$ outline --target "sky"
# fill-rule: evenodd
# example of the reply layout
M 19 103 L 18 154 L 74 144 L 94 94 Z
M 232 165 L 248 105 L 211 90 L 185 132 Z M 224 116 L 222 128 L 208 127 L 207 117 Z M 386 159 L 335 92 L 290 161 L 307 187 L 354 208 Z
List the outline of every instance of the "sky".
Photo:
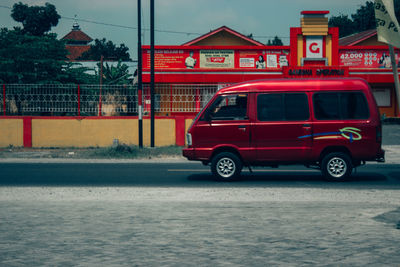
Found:
M 155 0 L 155 45 L 180 45 L 222 26 L 227 26 L 245 35 L 252 34 L 256 40 L 264 43 L 276 36 L 280 37 L 285 45 L 289 45 L 289 37 L 290 27 L 300 27 L 301 10 L 327 10 L 331 12 L 328 16 L 336 16 L 341 14 L 350 15 L 356 11 L 367 0 L 280 0 L 276 1 L 268 0 Z M 132 59 L 136 59 L 137 53 L 137 0 L 4 0 L 0 0 L 0 26 L 9 28 L 22 25 L 13 20 L 10 15 L 12 11 L 6 7 L 12 7 L 15 3 L 20 2 L 30 5 L 43 5 L 48 2 L 56 6 L 57 11 L 61 17 L 57 26 L 52 28 L 52 32 L 57 33 L 60 39 L 71 30 L 75 15 L 82 30 L 95 40 L 105 38 L 112 41 L 118 45 L 123 43 L 128 47 Z M 142 0 L 142 28 L 146 29 L 143 34 L 142 44 L 148 45 L 150 41 L 150 0 Z

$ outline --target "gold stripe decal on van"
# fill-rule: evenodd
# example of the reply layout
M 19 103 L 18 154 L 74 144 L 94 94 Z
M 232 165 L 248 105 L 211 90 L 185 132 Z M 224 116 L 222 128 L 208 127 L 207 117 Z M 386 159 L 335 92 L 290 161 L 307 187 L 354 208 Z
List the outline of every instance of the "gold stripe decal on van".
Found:
M 362 135 L 358 132 L 361 132 L 361 130 L 357 128 L 351 127 L 346 127 L 344 128 L 338 130 L 340 131 L 336 132 L 331 132 L 319 133 L 308 135 L 298 137 L 299 139 L 311 137 L 315 139 L 315 140 L 326 139 L 338 139 L 343 138 L 347 139 L 352 143 L 353 141 L 362 140 Z

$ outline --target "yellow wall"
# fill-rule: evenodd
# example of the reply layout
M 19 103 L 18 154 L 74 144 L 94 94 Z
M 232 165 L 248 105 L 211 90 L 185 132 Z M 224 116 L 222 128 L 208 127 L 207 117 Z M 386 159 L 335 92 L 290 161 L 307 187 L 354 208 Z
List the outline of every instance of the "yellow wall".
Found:
M 113 139 L 118 139 L 120 143 L 124 143 L 130 145 L 138 145 L 138 119 L 86 119 L 82 120 L 72 119 L 32 119 L 32 147 L 105 147 L 113 145 Z M 175 144 L 175 121 L 172 119 L 159 119 L 155 121 L 155 146 L 166 146 Z M 147 119 L 143 121 L 143 141 L 145 146 L 150 146 L 150 120 Z
M 21 147 L 23 146 L 23 120 L 21 119 L 0 119 L 0 147 L 6 147 L 12 145 L 12 146 Z
M 332 66 L 332 37 L 331 35 L 327 35 L 326 38 L 326 56 L 328 59 L 328 66 Z
M 155 122 L 155 146 L 168 146 L 176 144 L 175 123 L 175 119 L 156 119 Z M 150 146 L 150 120 L 146 118 L 143 122 L 143 142 L 145 146 Z M 135 139 L 137 145 L 137 136 Z M 136 122 L 137 125 L 137 119 Z M 137 134 L 137 129 L 136 132 Z
M 304 56 L 303 55 L 303 36 L 299 35 L 298 37 L 297 44 L 297 48 L 298 66 L 301 66 L 301 60 Z

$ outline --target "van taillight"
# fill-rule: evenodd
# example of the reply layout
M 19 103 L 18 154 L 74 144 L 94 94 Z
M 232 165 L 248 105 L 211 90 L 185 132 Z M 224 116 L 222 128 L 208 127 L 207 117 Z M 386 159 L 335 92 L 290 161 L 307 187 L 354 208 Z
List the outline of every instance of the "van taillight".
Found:
M 376 127 L 376 141 L 377 143 L 381 143 L 382 141 L 382 126 L 380 125 Z

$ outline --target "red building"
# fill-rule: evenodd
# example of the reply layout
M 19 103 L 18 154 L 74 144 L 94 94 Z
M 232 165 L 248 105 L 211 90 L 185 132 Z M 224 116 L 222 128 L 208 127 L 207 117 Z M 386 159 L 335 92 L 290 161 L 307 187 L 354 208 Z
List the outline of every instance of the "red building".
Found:
M 376 31 L 371 30 L 366 32 L 339 39 L 339 28 L 328 28 L 328 11 L 303 11 L 299 27 L 290 28 L 290 46 L 267 46 L 224 26 L 183 44 L 174 46 L 155 46 L 155 80 L 159 87 L 170 90 L 171 99 L 179 94 L 176 84 L 183 86 L 188 85 L 193 91 L 186 91 L 187 97 L 193 96 L 189 104 L 195 106 L 197 111 L 203 105 L 199 102 L 203 93 L 203 88 L 213 88 L 217 89 L 228 84 L 258 79 L 304 77 L 359 77 L 367 80 L 372 88 L 382 114 L 388 117 L 399 116 L 395 94 L 393 77 L 387 45 L 380 43 L 376 40 Z M 150 83 L 150 46 L 143 46 L 143 82 Z M 204 85 L 197 88 L 189 85 Z M 166 102 L 160 99 L 161 106 Z M 173 105 L 171 100 L 169 105 Z M 398 58 L 396 53 L 396 62 Z

